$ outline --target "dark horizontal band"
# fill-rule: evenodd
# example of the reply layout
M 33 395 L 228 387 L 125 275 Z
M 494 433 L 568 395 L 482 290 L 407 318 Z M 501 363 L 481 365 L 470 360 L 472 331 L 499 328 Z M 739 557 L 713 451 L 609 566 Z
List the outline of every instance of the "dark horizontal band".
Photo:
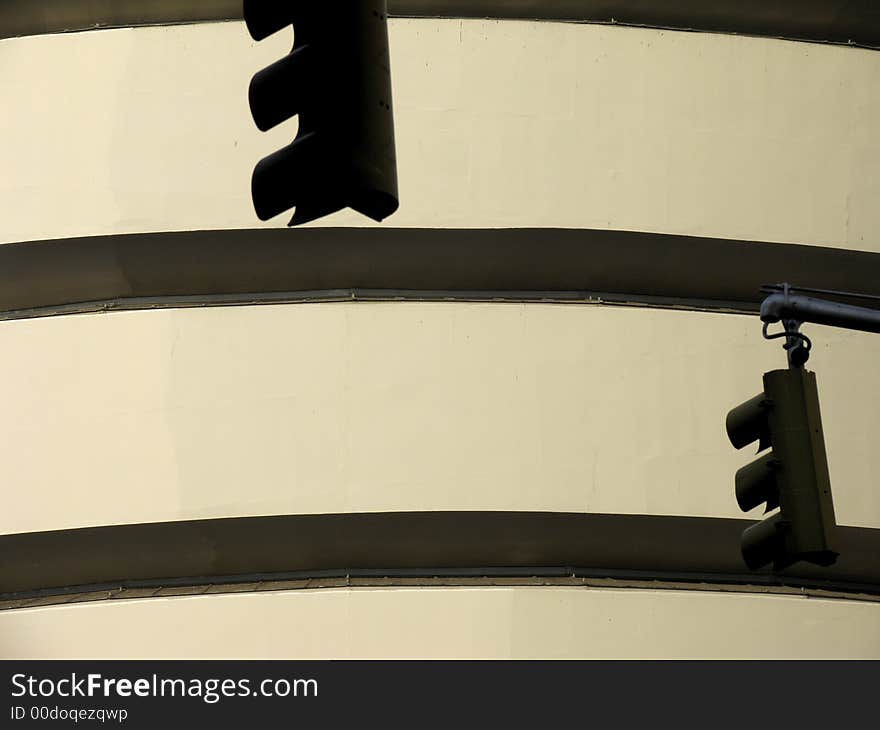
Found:
M 97 586 L 138 587 L 251 582 L 345 575 L 410 577 L 488 575 L 605 576 L 688 582 L 810 588 L 880 595 L 880 530 L 839 527 L 835 546 L 841 556 L 830 569 L 801 563 L 776 574 L 770 572 L 748 573 L 740 554 L 740 533 L 753 522 L 747 520 L 639 515 L 514 512 L 418 512 L 251 517 L 114 526 L 0 536 L 0 601 L 7 602 L 46 594 L 78 591 Z
M 677 29 L 733 33 L 880 47 L 880 13 L 874 0 L 688 0 L 388 0 L 389 14 L 400 17 L 443 17 L 560 20 L 579 22 L 610 23 Z M 108 27 L 240 19 L 242 12 L 241 0 L 127 0 L 123 2 L 107 2 L 103 0 L 8 0 L 0 5 L 0 37 L 8 37 Z
M 880 295 L 880 254 L 825 247 L 611 230 L 557 229 L 273 228 L 118 235 L 7 244 L 0 246 L 0 319 L 90 310 L 351 298 L 608 300 L 656 305 L 756 312 L 762 297 L 760 286 L 784 281 L 801 286 Z

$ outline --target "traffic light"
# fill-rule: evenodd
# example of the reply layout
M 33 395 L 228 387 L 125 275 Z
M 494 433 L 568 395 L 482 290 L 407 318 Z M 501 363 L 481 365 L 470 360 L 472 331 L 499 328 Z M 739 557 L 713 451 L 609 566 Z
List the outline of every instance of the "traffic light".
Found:
M 265 131 L 298 114 L 299 130 L 292 143 L 258 162 L 252 175 L 252 198 L 257 215 L 262 221 L 295 207 L 290 225 L 302 224 L 349 206 L 378 222 L 398 208 L 398 199 L 387 26 L 386 0 L 311 0 L 243 0 L 243 15 L 250 34 L 257 42 L 290 25 L 294 26 L 294 44 L 291 53 L 256 74 L 249 85 L 249 104 L 258 129 Z
M 772 562 L 777 570 L 802 560 L 827 567 L 836 561 L 837 554 L 831 549 L 835 520 L 819 406 L 815 374 L 800 368 L 766 372 L 763 377 L 764 391 L 733 409 L 727 414 L 726 427 L 730 442 L 738 449 L 757 441 L 759 453 L 770 446 L 770 451 L 735 472 L 735 495 L 740 508 L 745 512 L 766 503 L 765 513 L 778 508 L 777 512 L 745 530 L 742 535 L 742 554 L 748 569 L 755 570 Z

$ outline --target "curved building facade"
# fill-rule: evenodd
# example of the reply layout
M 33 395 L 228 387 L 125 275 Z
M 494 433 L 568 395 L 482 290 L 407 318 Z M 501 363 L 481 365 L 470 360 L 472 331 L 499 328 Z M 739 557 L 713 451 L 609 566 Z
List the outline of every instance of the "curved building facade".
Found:
M 348 211 L 290 230 L 285 216 L 258 225 L 249 196 L 254 162 L 291 140 L 296 122 L 262 135 L 252 124 L 245 96 L 249 78 L 290 49 L 290 32 L 254 44 L 229 3 L 132 2 L 125 18 L 89 2 L 26 3 L 32 10 L 0 16 L 0 352 L 0 451 L 5 499 L 0 521 L 0 655 L 12 657 L 880 657 L 880 496 L 872 478 L 879 472 L 880 336 L 809 324 L 842 554 L 830 570 L 800 563 L 780 573 L 748 571 L 739 554 L 739 535 L 748 522 L 733 498 L 733 473 L 749 459 L 731 447 L 723 428 L 726 412 L 761 389 L 761 373 L 786 366 L 783 349 L 761 337 L 760 286 L 780 282 L 880 296 L 880 59 L 870 26 L 851 8 L 857 43 L 841 43 L 846 27 L 823 20 L 835 2 L 819 3 L 798 21 L 733 14 L 719 26 L 634 18 L 630 22 L 683 28 L 629 27 L 589 15 L 590 3 L 553 3 L 555 18 L 492 5 L 487 19 L 467 3 L 400 3 L 389 22 L 401 209 L 381 226 Z

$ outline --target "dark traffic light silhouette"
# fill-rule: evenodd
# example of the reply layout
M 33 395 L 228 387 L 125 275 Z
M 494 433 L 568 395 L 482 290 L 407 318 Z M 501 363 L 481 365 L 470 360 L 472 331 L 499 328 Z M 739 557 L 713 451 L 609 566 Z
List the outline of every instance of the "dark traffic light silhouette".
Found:
M 294 45 L 290 54 L 254 75 L 249 88 L 249 105 L 258 128 L 265 131 L 298 114 L 299 130 L 292 143 L 258 162 L 252 176 L 252 199 L 258 216 L 262 221 L 295 207 L 290 225 L 298 225 L 348 207 L 380 221 L 398 208 L 398 199 L 386 9 L 386 0 L 361 0 L 357 2 L 279 2 L 275 0 L 244 0 L 244 18 L 251 36 L 259 41 L 292 24 L 294 29 Z
M 771 446 L 771 451 L 738 470 L 735 477 L 735 491 L 738 504 L 744 512 L 763 504 L 769 512 L 778 507 L 779 511 L 745 530 L 742 536 L 742 552 L 746 565 L 753 571 L 772 562 L 777 570 L 799 561 L 806 561 L 825 566 L 833 564 L 838 555 L 831 549 L 835 520 L 819 405 L 815 374 L 799 368 L 766 372 L 763 377 L 764 391 L 732 410 L 727 414 L 726 425 L 729 440 L 738 449 L 757 441 L 759 452 Z

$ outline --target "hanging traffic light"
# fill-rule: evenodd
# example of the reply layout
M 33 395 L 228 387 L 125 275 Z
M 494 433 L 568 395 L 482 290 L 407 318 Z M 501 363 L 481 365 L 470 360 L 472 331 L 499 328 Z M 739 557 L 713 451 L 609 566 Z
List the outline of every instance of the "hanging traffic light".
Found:
M 291 0 L 244 0 L 243 15 L 252 38 L 259 41 L 292 24 L 294 29 L 294 45 L 289 55 L 257 73 L 249 85 L 249 103 L 256 125 L 264 132 L 296 114 L 299 118 L 299 131 L 291 144 L 259 161 L 252 175 L 252 198 L 257 215 L 262 221 L 295 207 L 290 225 L 298 225 L 348 207 L 379 221 L 398 208 L 398 199 L 387 26 L 386 0 L 345 0 L 338 2 Z
M 735 479 L 735 494 L 740 507 L 744 512 L 766 503 L 766 512 L 778 508 L 774 514 L 743 531 L 741 544 L 743 557 L 749 569 L 755 570 L 772 562 L 777 570 L 802 560 L 827 567 L 836 561 L 837 554 L 831 549 L 835 520 L 819 406 L 815 374 L 799 368 L 766 372 L 763 377 L 764 391 L 730 411 L 726 420 L 727 433 L 732 444 L 738 449 L 757 441 L 759 452 L 771 446 L 770 451 L 737 471 Z

